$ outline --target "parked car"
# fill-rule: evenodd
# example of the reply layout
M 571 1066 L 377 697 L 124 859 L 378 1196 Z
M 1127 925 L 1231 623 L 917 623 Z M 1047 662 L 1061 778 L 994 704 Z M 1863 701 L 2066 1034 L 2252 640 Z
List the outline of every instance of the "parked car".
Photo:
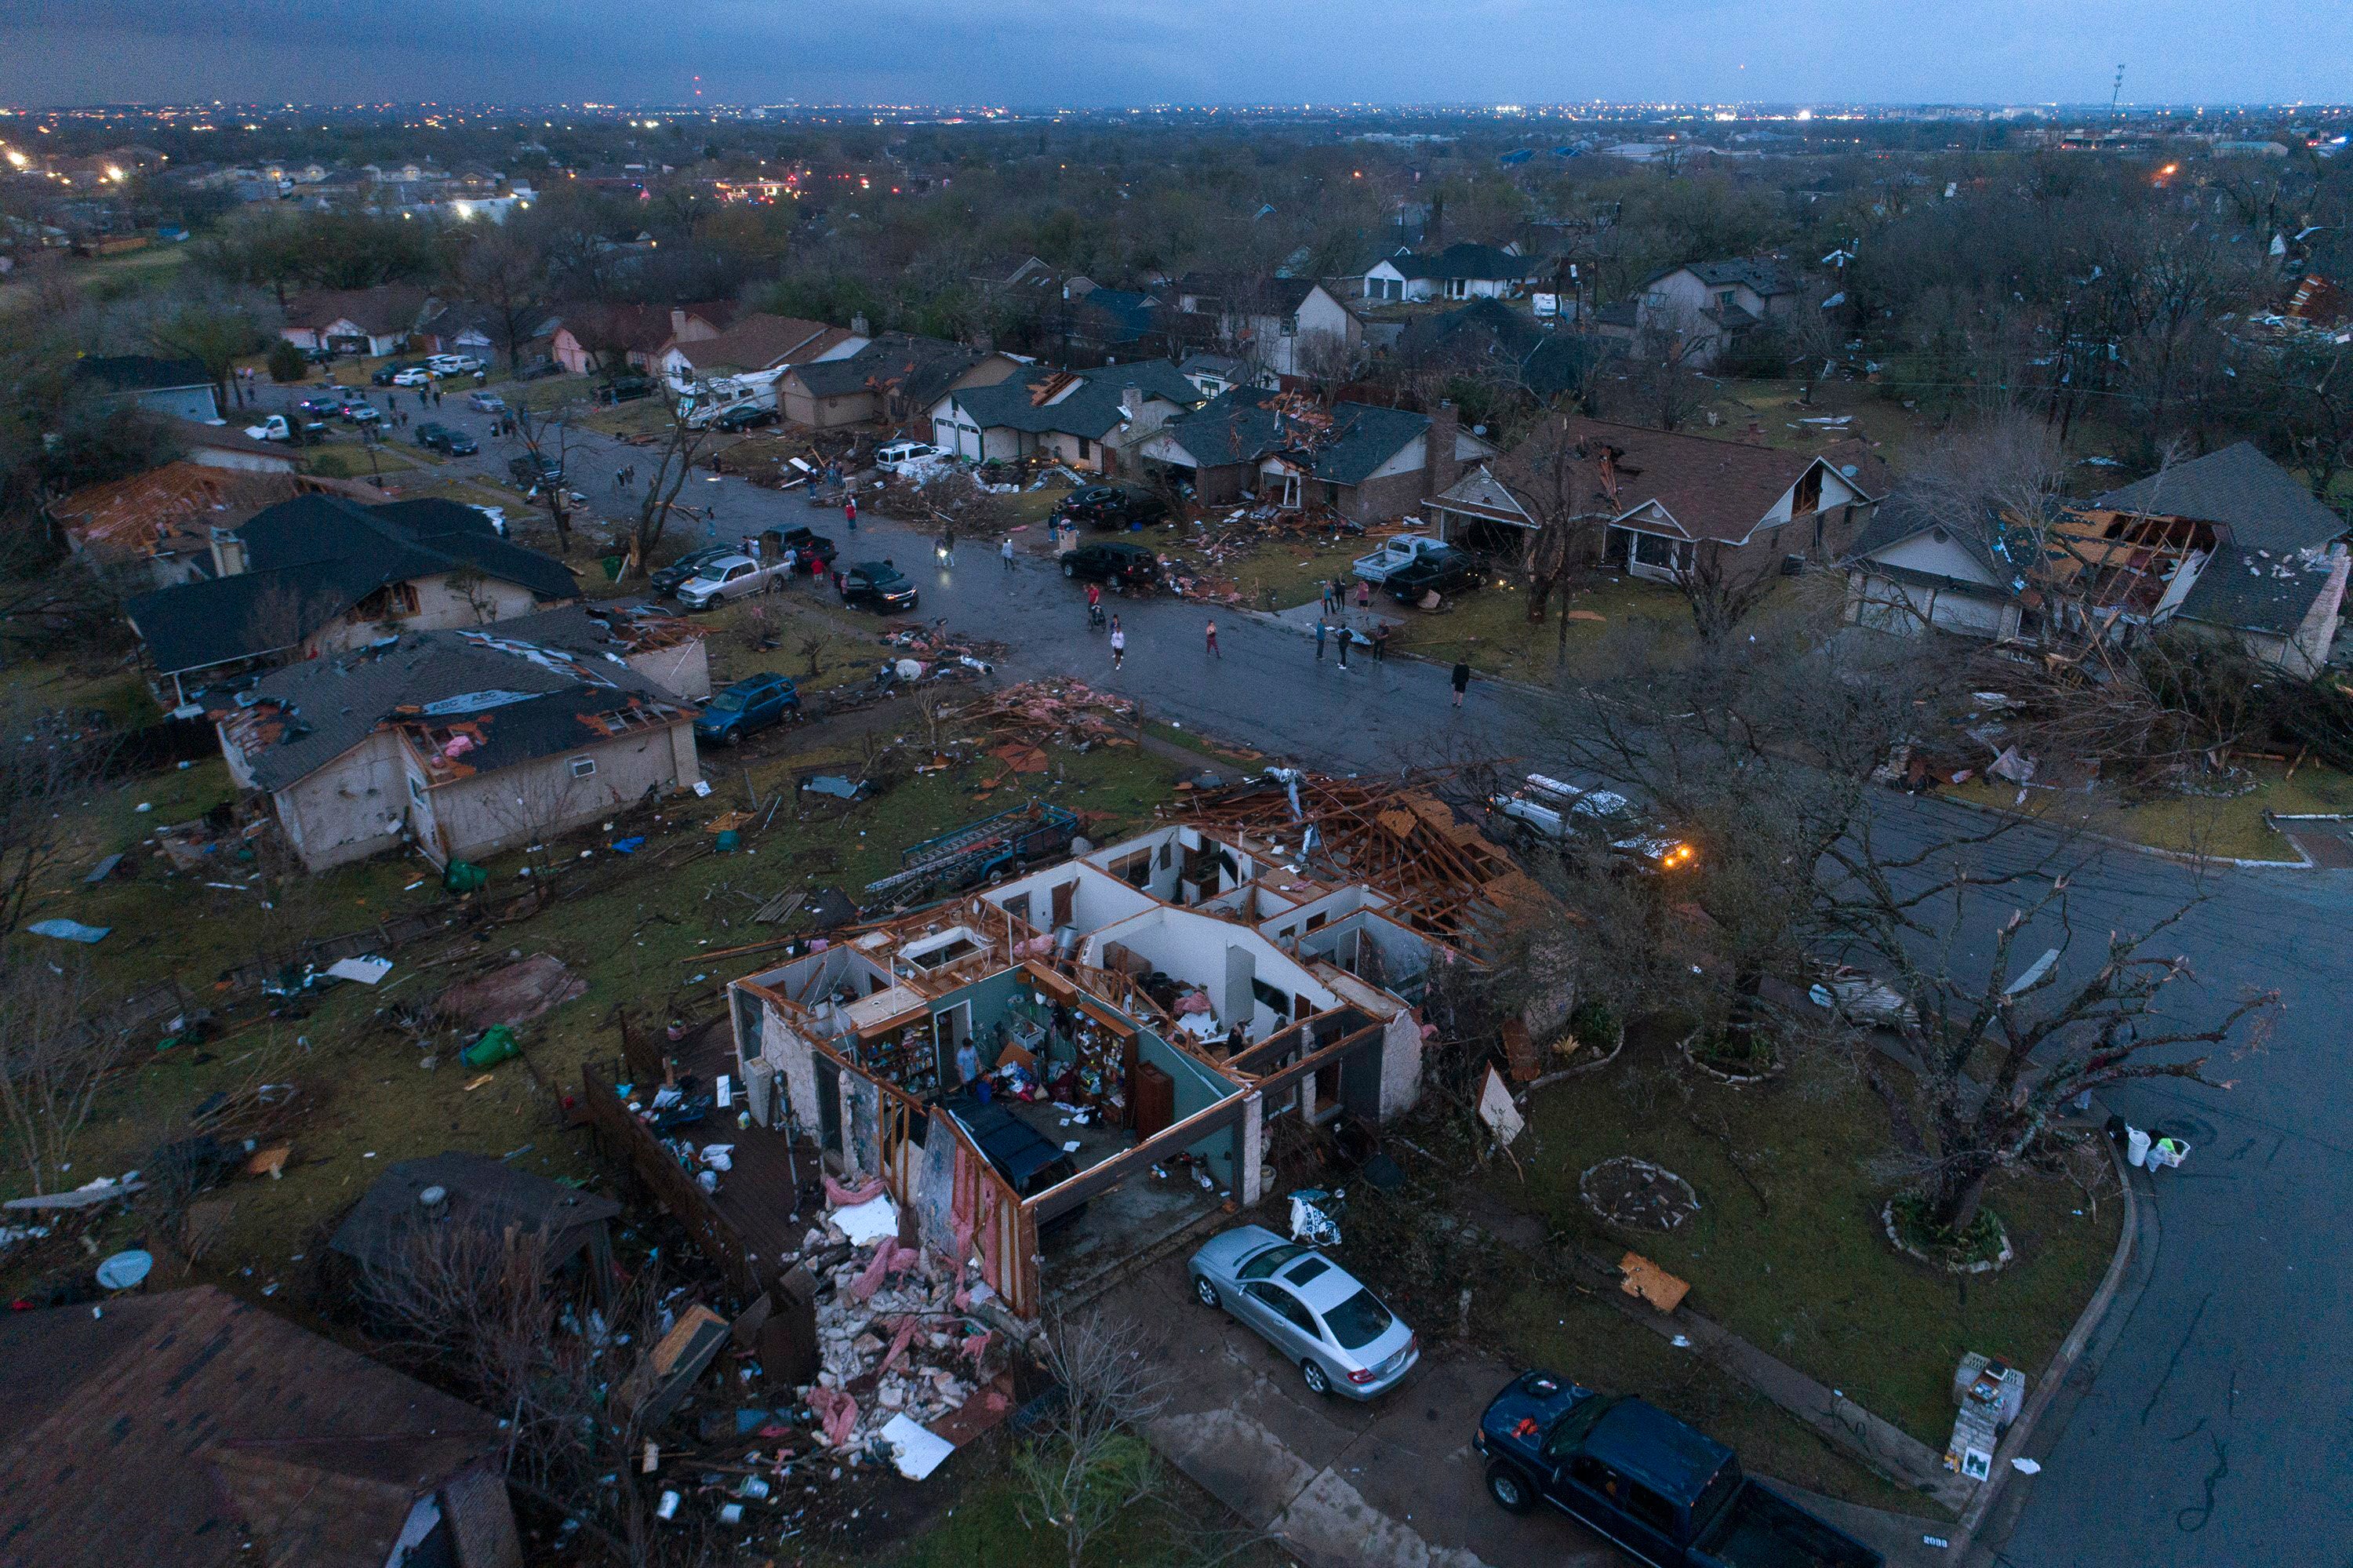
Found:
M 400 376 L 419 368 L 417 361 L 392 361 L 388 360 L 371 373 L 370 379 L 373 385 L 379 387 L 393 386 Z
M 1157 495 L 1113 484 L 1092 484 L 1074 490 L 1054 507 L 1054 516 L 1103 527 L 1126 527 L 1158 522 L 1167 517 L 1170 510 L 1166 502 Z
M 339 408 L 339 417 L 344 423 L 362 426 L 382 424 L 384 416 L 378 408 L 363 399 L 345 400 Z
M 522 381 L 529 381 L 558 376 L 565 374 L 565 366 L 550 358 L 543 357 L 524 363 L 517 369 L 515 378 Z
M 741 555 L 740 550 L 733 546 L 710 546 L 688 552 L 668 565 L 655 570 L 649 577 L 649 586 L 656 596 L 673 594 L 680 586 L 698 574 L 702 567 L 715 561 Z
M 839 549 L 833 540 L 805 526 L 796 526 L 789 528 L 772 528 L 760 535 L 764 554 L 781 559 L 786 549 L 796 553 L 796 565 L 804 569 L 811 557 L 830 564 L 836 557 Z
M 712 419 L 712 429 L 727 433 L 739 433 L 751 429 L 777 423 L 779 417 L 776 408 L 757 403 L 745 403 L 725 409 Z
M 508 406 L 502 397 L 479 390 L 467 394 L 466 406 L 474 411 L 485 413 L 499 414 L 508 411 Z
M 1743 1473 L 1735 1452 L 1638 1398 L 1605 1396 L 1547 1372 L 1533 1370 L 1514 1379 L 1490 1403 L 1479 1424 L 1473 1445 L 1485 1458 L 1486 1489 L 1497 1505 L 1518 1514 L 1547 1502 L 1656 1568 L 1883 1568 L 1884 1557 Z
M 326 439 L 327 428 L 322 420 L 301 419 L 290 423 L 284 416 L 272 414 L 265 417 L 259 423 L 245 428 L 244 433 L 251 440 L 295 444 L 314 444 Z
M 1459 593 L 1478 587 L 1481 575 L 1478 563 L 1463 552 L 1444 546 L 1418 553 L 1417 559 L 1391 569 L 1382 581 L 1385 591 L 1401 603 L 1418 604 L 1430 591 L 1444 595 Z
M 906 477 L 913 477 L 940 464 L 952 461 L 950 454 L 931 443 L 914 440 L 900 440 L 885 444 L 875 450 L 875 466 L 884 471 Z
M 436 422 L 427 422 L 416 427 L 415 437 L 418 445 L 456 456 L 473 455 L 480 450 L 479 443 L 473 437 L 462 430 Z
M 903 613 L 914 611 L 920 600 L 916 588 L 892 562 L 886 560 L 860 563 L 842 574 L 840 595 L 843 603 L 874 609 L 883 613 Z
M 1426 535 L 1401 535 L 1385 541 L 1377 549 L 1356 559 L 1352 564 L 1352 571 L 1356 577 L 1368 582 L 1382 583 L 1395 571 L 1414 562 L 1429 553 L 1445 551 L 1448 547 L 1443 542 Z
M 1194 1253 L 1187 1266 L 1195 1296 L 1206 1307 L 1221 1308 L 1256 1330 L 1298 1367 L 1309 1391 L 1319 1395 L 1333 1393 L 1368 1401 L 1396 1385 L 1418 1361 L 1418 1338 L 1370 1290 L 1321 1252 L 1258 1225 L 1244 1225 L 1218 1234 Z
M 560 483 L 564 478 L 564 469 L 559 461 L 544 455 L 527 452 L 510 460 L 508 471 L 514 482 L 528 488 Z
M 1118 541 L 1097 541 L 1082 545 L 1060 556 L 1064 576 L 1077 580 L 1100 581 L 1124 591 L 1142 591 L 1155 586 L 1160 578 L 1156 555 L 1146 547 Z
M 783 722 L 786 717 L 800 718 L 803 710 L 794 680 L 782 674 L 762 673 L 736 681 L 707 700 L 692 726 L 697 741 L 731 745 Z
M 697 567 L 695 574 L 678 586 L 675 596 L 681 606 L 691 611 L 707 609 L 720 603 L 772 589 L 781 581 L 782 572 L 780 562 L 762 562 L 740 554 L 731 553 Z
M 439 354 L 429 356 L 425 363 L 427 368 L 438 375 L 448 376 L 468 374 L 486 368 L 486 363 L 478 356 L 468 355 Z
M 320 395 L 304 398 L 298 405 L 298 410 L 303 414 L 321 417 L 340 414 L 347 399 L 334 395 Z
M 1680 872 L 1695 863 L 1696 848 L 1638 810 L 1626 796 L 1604 788 L 1584 789 L 1546 775 L 1529 774 L 1520 788 L 1489 797 L 1489 810 L 1503 821 L 1508 833 L 1526 842 L 1585 842 L 1604 850 L 1631 867 L 1647 872 Z
M 620 376 L 599 386 L 596 394 L 598 402 L 609 405 L 650 397 L 655 389 L 652 379 L 641 376 Z
M 433 373 L 423 367 L 413 367 L 400 371 L 392 377 L 392 385 L 400 387 L 417 387 L 429 385 L 434 378 Z

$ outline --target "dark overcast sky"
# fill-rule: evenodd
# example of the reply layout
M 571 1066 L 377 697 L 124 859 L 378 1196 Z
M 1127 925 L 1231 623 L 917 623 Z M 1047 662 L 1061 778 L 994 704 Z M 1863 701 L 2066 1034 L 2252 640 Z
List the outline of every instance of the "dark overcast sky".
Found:
M 1004 103 L 1555 102 L 1588 99 L 2021 102 L 2105 101 L 2116 64 L 2126 62 L 2126 98 L 2145 102 L 2353 100 L 2353 4 L 2346 0 L 0 0 L 0 101 L 25 103 L 206 100 L 677 102 L 690 95 L 695 72 L 712 101 Z

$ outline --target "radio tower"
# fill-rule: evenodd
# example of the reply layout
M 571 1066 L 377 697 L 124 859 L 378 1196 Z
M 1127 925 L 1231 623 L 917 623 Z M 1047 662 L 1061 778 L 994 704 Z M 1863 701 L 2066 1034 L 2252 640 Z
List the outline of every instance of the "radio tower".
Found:
M 2116 68 L 2112 93 L 2111 109 L 2111 123 L 2116 122 L 2118 118 L 2121 87 L 2126 69 L 2125 63 L 2119 63 Z

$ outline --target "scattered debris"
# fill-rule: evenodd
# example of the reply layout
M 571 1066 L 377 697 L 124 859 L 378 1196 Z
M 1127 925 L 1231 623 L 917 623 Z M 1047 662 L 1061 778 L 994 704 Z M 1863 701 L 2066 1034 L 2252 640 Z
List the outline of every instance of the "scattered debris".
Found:
M 573 974 L 560 959 L 543 952 L 505 966 L 483 976 L 450 986 L 433 1001 L 431 1010 L 461 1029 L 483 1030 L 498 1024 L 515 1026 L 538 1019 L 563 1003 L 586 994 L 588 983 Z
M 1627 1251 L 1619 1263 L 1622 1291 L 1663 1313 L 1674 1311 L 1690 1290 L 1690 1284 L 1634 1252 Z M 1688 1342 L 1681 1335 L 1676 1341 L 1680 1346 Z

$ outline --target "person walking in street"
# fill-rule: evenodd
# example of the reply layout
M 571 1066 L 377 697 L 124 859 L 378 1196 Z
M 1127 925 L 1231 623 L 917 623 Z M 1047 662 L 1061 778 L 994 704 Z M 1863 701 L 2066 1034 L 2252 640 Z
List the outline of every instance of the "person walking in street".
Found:
M 1208 655 L 1221 660 L 1222 655 L 1219 646 L 1217 623 L 1213 618 L 1207 622 L 1206 630 L 1206 651 Z
M 857 528 L 857 504 L 855 495 L 846 496 L 843 505 L 843 510 L 846 526 L 848 531 L 854 534 Z
M 1111 619 L 1109 639 L 1114 671 L 1123 667 L 1126 638 L 1119 618 L 1114 616 Z
M 1007 573 L 1013 572 L 1015 566 L 1015 547 L 1009 533 L 1001 543 L 999 554 L 1003 571 Z
M 1451 679 L 1452 690 L 1452 706 L 1459 710 L 1462 705 L 1464 696 L 1471 681 L 1471 667 L 1467 662 L 1459 661 L 1453 667 Z
M 1321 592 L 1320 611 L 1323 616 L 1329 617 L 1337 612 L 1334 596 L 1335 580 L 1321 583 Z
M 1373 659 L 1376 663 L 1385 663 L 1388 641 L 1390 634 L 1388 623 L 1385 620 L 1377 621 L 1372 636 Z
M 1356 608 L 1360 614 L 1367 613 L 1370 609 L 1371 593 L 1369 582 L 1361 580 L 1357 584 L 1356 591 Z
M 1103 612 L 1102 607 L 1102 589 L 1100 584 L 1091 581 L 1086 588 L 1087 613 L 1087 624 L 1091 631 L 1103 623 Z
M 1320 614 L 1314 626 L 1316 662 L 1320 662 L 1324 661 L 1326 636 L 1328 629 L 1326 620 Z
M 1348 653 L 1354 634 L 1344 622 L 1335 628 L 1337 663 L 1339 669 L 1345 672 L 1348 668 Z
M 952 524 L 944 528 L 941 539 L 941 555 L 943 564 L 948 567 L 953 568 L 955 565 L 955 536 L 954 528 Z

